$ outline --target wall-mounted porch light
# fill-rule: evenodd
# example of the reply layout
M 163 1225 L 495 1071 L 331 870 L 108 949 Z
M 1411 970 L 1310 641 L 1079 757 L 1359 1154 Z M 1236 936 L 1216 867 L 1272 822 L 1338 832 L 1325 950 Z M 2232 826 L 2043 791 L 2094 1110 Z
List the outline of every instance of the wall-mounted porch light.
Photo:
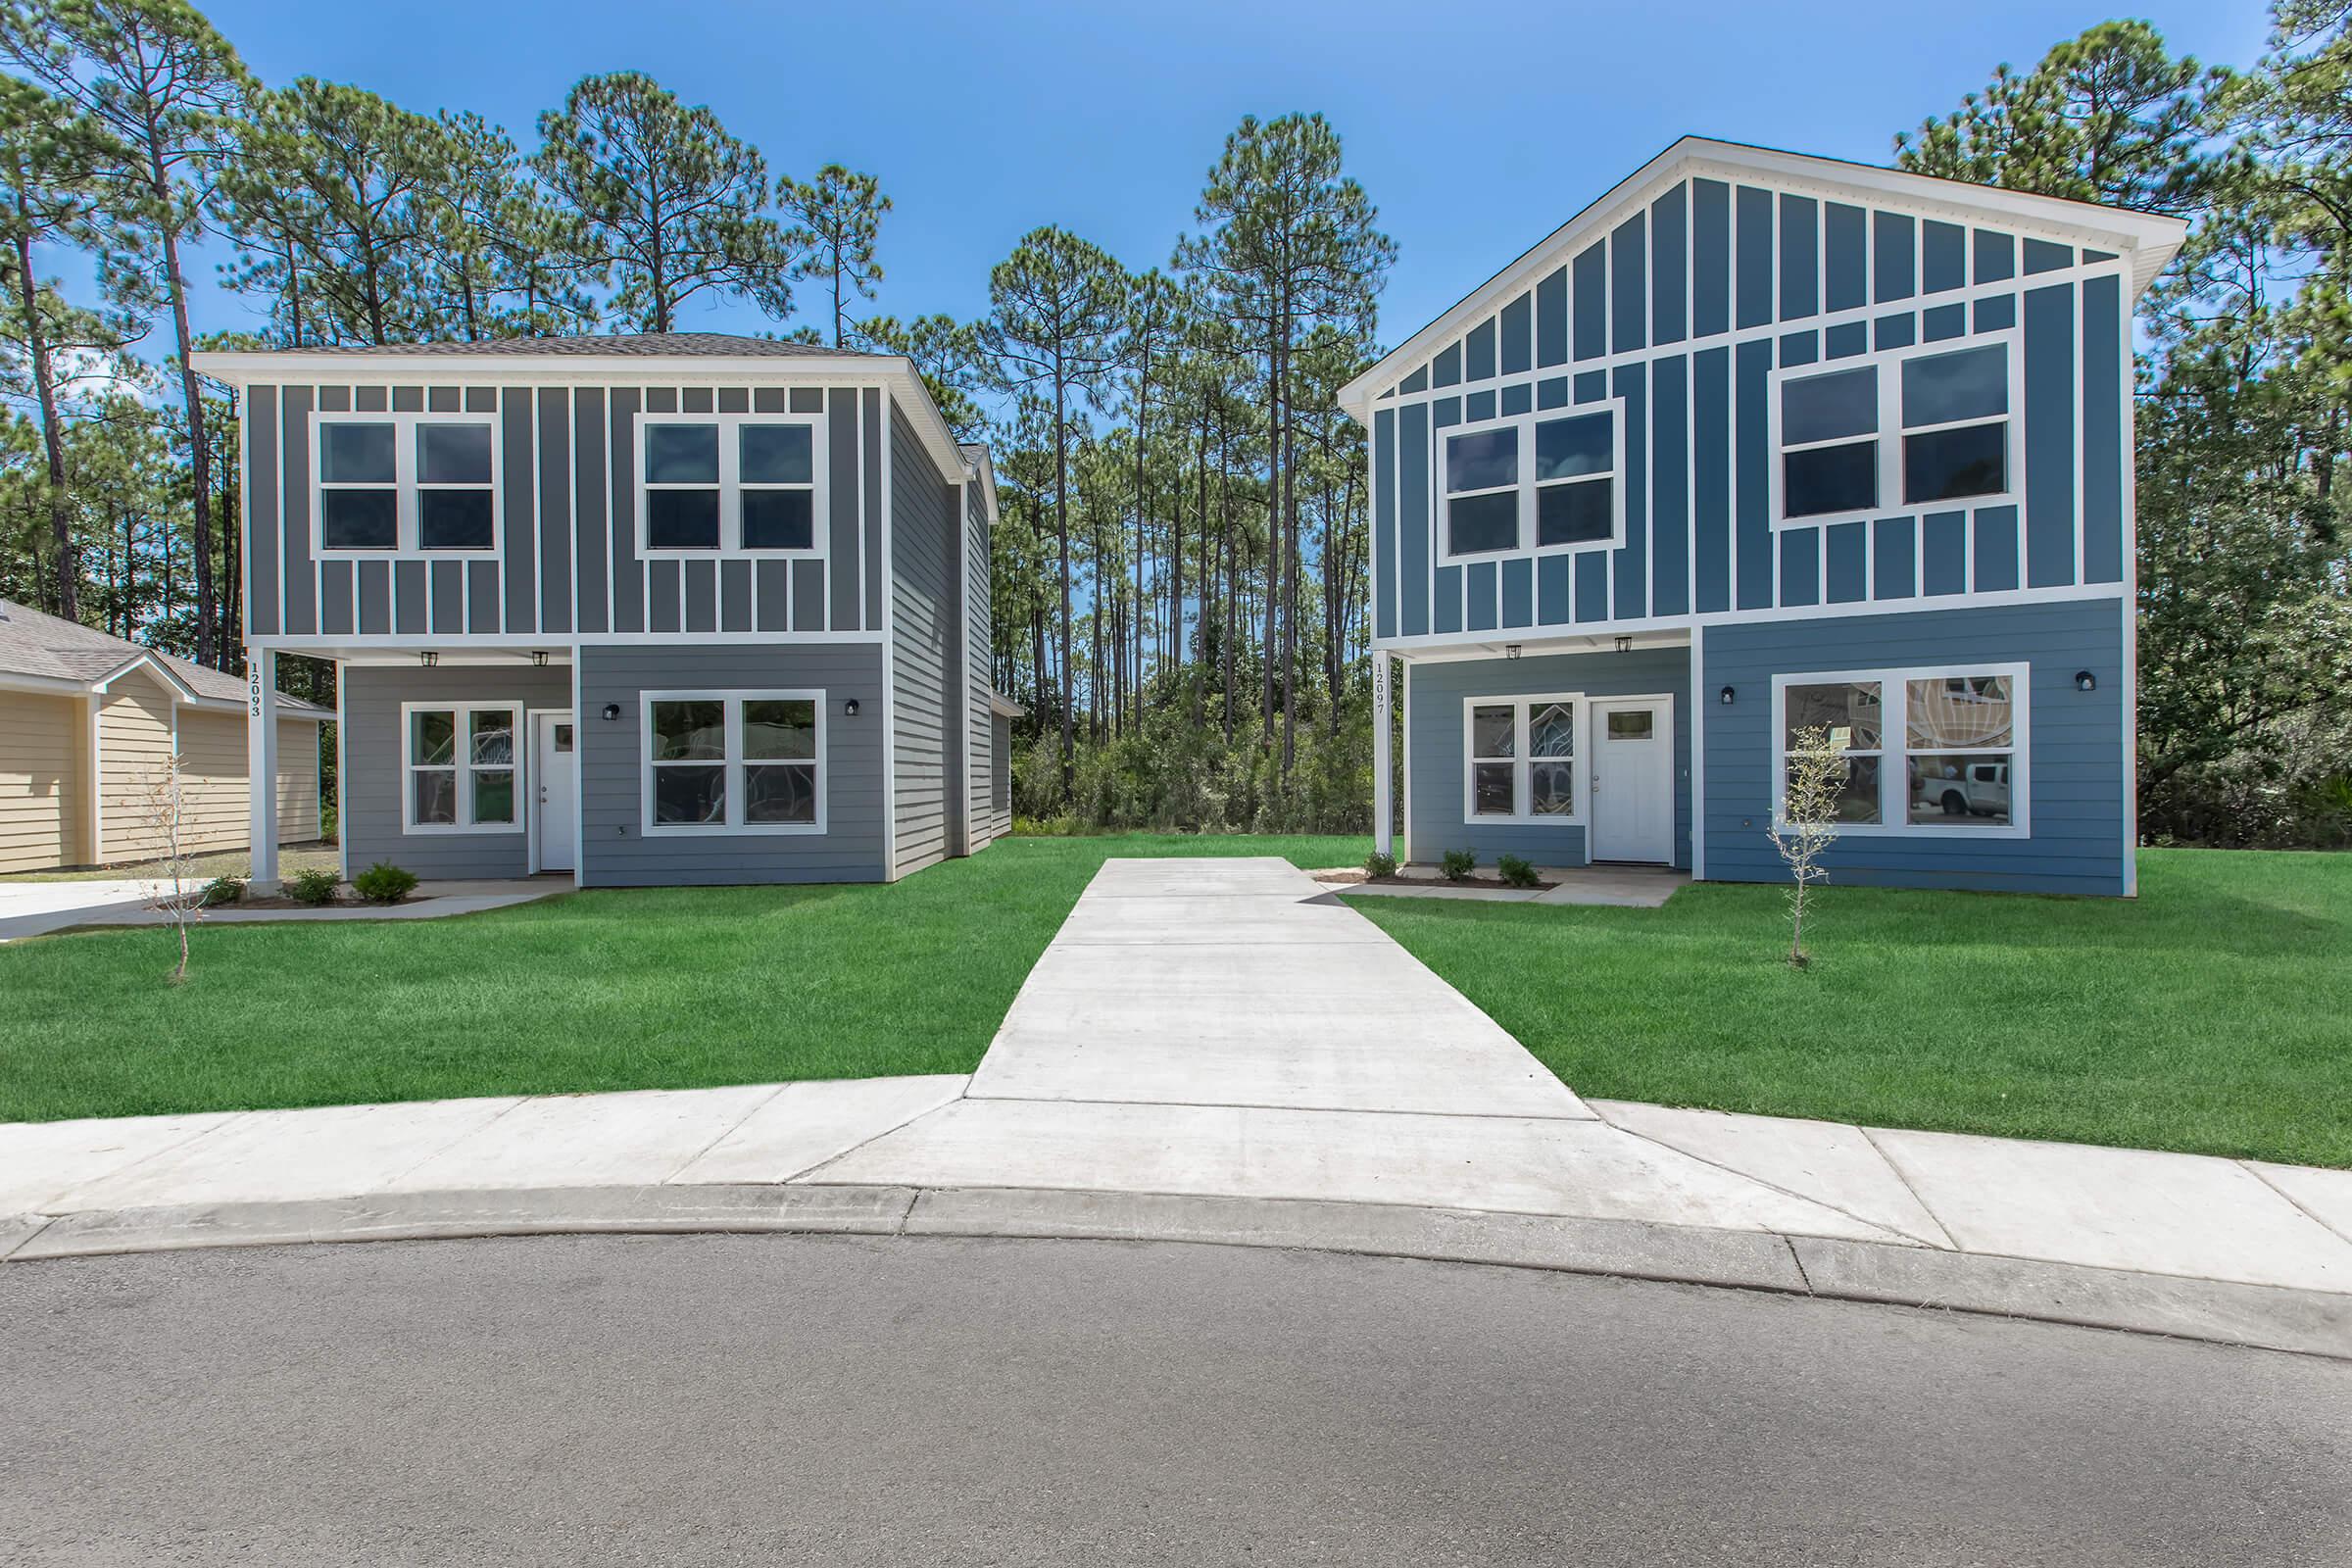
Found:
M 1504 653 L 1507 660 L 1518 660 L 1522 653 L 1522 645 L 1515 643 L 1504 646 Z
M 1633 646 L 1633 639 L 1631 635 L 1621 634 L 1615 637 L 1615 648 L 1618 653 L 1623 654 L 1630 652 Z
M 859 702 L 856 699 L 849 699 L 844 701 L 843 711 L 845 716 L 856 717 L 859 711 Z
M 615 721 L 620 717 L 621 708 L 618 703 L 607 703 L 602 710 L 602 717 L 607 721 Z
M 434 651 L 427 650 L 419 652 L 418 656 L 420 666 L 426 668 L 436 667 L 438 662 L 438 654 Z
M 2076 673 L 2074 680 L 2079 692 L 2089 693 L 2096 691 L 2096 676 L 2086 669 Z
M 549 654 L 545 651 L 532 651 L 531 662 L 534 667 L 546 667 L 549 662 Z
M 1719 696 L 1719 703 L 1725 706 L 1730 706 L 1734 704 L 1736 695 L 1734 687 L 1727 684 L 1720 689 Z

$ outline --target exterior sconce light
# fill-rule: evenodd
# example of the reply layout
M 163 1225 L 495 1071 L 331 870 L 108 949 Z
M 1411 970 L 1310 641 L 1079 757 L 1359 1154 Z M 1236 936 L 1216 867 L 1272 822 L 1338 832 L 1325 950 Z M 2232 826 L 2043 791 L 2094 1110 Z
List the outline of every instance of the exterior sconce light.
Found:
M 1522 645 L 1514 643 L 1505 646 L 1504 651 L 1506 659 L 1515 661 L 1521 657 L 1522 651 Z
M 1630 652 L 1633 646 L 1633 639 L 1631 635 L 1621 634 L 1615 637 L 1615 648 L 1618 653 L 1623 654 Z
M 438 655 L 436 651 L 420 651 L 418 656 L 420 666 L 426 668 L 436 667 L 438 662 Z
M 845 716 L 852 717 L 857 716 L 859 710 L 859 702 L 856 699 L 849 699 L 844 702 L 843 710 Z
M 534 651 L 531 655 L 531 662 L 534 667 L 546 667 L 550 658 L 546 651 Z
M 1735 700 L 1735 688 L 1727 684 L 1720 689 L 1719 696 L 1719 702 L 1724 706 L 1732 706 Z
M 2095 692 L 2097 683 L 2095 675 L 2086 669 L 2076 673 L 2074 681 L 2079 691 L 2085 693 Z
M 607 721 L 615 721 L 619 718 L 621 711 L 620 704 L 615 703 L 607 703 L 602 710 L 602 717 Z

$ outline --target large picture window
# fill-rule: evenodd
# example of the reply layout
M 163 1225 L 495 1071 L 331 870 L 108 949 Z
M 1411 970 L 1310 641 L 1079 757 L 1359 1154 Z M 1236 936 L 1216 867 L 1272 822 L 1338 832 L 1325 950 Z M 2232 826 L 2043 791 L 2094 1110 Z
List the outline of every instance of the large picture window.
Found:
M 1776 752 L 1775 813 L 1781 809 L 1789 765 L 1815 736 L 1844 743 L 1849 774 L 1838 798 L 1838 818 L 1844 830 L 2023 836 L 2026 830 L 2027 665 L 2006 664 L 1779 677 L 1774 684 L 1780 726 Z
M 1573 413 L 1521 417 L 1442 436 L 1442 470 L 1445 489 L 1446 554 L 1457 556 L 1612 544 L 1618 537 L 1617 416 L 1613 405 Z
M 521 729 L 522 705 L 504 702 L 493 704 L 440 705 L 425 703 L 404 705 L 404 827 L 408 832 L 520 831 L 518 739 Z
M 320 416 L 317 425 L 317 509 L 318 548 L 325 555 L 487 554 L 499 549 L 495 423 L 490 416 L 385 414 Z
M 690 555 L 721 552 L 775 555 L 817 554 L 820 480 L 817 430 L 811 419 L 714 416 L 647 416 L 641 422 L 643 492 L 641 522 L 644 549 L 655 554 Z
M 1812 367 L 1781 376 L 1771 408 L 1777 441 L 1777 519 L 1792 523 L 1872 516 L 1894 508 L 1924 508 L 2013 499 L 2014 344 L 2003 339 L 1966 347 L 1841 366 Z
M 649 834 L 744 833 L 808 833 L 824 831 L 823 741 L 825 695 L 814 691 L 744 692 L 648 692 L 643 699 L 645 759 L 644 828 Z
M 1576 750 L 1581 698 L 1571 696 L 1473 699 L 1465 703 L 1465 820 L 1566 824 L 1577 821 Z

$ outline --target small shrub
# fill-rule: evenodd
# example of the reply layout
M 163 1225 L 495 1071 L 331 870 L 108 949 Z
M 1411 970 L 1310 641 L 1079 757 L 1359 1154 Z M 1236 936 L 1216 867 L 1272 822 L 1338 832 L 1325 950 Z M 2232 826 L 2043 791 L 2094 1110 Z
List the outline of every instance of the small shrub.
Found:
M 1532 888 L 1538 885 L 1539 880 L 1532 862 L 1515 855 L 1505 854 L 1498 857 L 1496 864 L 1499 877 L 1505 885 L 1515 888 Z
M 1363 867 L 1370 878 L 1377 879 L 1391 878 L 1396 874 L 1397 863 L 1394 856 L 1375 852 L 1367 858 Z
M 338 884 L 338 879 L 332 870 L 314 867 L 298 871 L 285 885 L 287 895 L 303 905 L 322 906 L 332 901 Z
M 232 876 L 222 876 L 214 879 L 206 885 L 197 901 L 201 907 L 215 907 L 234 904 L 242 899 L 246 890 L 244 881 Z
M 352 880 L 353 889 L 368 902 L 386 905 L 398 903 L 416 887 L 419 878 L 413 872 L 379 861 L 355 876 Z
M 1468 878 L 1476 863 L 1475 853 L 1465 850 L 1447 850 L 1442 855 L 1442 867 L 1445 875 L 1448 880 L 1461 881 Z

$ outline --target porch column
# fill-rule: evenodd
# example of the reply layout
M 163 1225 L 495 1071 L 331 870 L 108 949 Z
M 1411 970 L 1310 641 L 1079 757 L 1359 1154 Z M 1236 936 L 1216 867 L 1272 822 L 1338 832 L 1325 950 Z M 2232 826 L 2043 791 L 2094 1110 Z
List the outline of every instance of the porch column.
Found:
M 277 851 L 279 828 L 275 784 L 278 771 L 278 709 L 273 651 L 249 649 L 248 738 L 251 891 L 258 896 L 271 896 L 278 891 Z
M 1376 853 L 1385 856 L 1394 855 L 1393 822 L 1394 815 L 1391 754 L 1392 700 L 1390 656 L 1376 649 L 1371 656 L 1374 705 L 1373 726 L 1374 808 L 1375 812 L 1374 835 Z

